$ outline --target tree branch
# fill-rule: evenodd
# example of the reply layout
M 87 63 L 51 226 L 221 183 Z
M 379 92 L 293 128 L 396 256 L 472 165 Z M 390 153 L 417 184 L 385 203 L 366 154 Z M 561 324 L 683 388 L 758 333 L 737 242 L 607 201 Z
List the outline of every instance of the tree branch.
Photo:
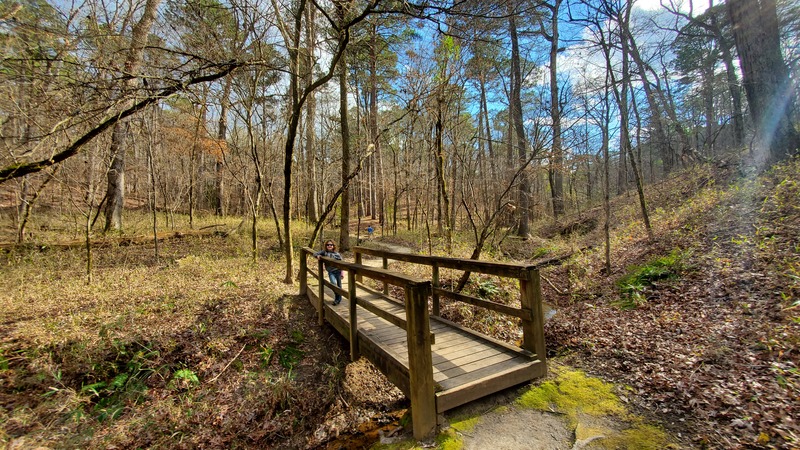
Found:
M 224 69 L 218 72 L 206 75 L 194 77 L 184 82 L 178 83 L 140 101 L 126 109 L 105 119 L 99 124 L 74 141 L 62 151 L 53 154 L 50 158 L 32 162 L 13 165 L 0 169 L 0 184 L 15 178 L 38 172 L 48 167 L 52 166 L 78 154 L 85 145 L 121 120 L 134 114 L 152 104 L 181 92 L 193 85 L 212 81 L 224 77 L 237 68 L 246 64 L 233 61 L 221 65 Z

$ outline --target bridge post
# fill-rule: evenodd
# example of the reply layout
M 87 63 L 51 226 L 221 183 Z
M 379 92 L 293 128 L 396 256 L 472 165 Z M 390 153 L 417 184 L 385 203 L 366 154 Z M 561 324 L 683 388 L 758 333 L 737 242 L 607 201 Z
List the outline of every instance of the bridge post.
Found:
M 300 259 L 299 282 L 300 287 L 299 296 L 306 296 L 307 292 L 307 254 L 302 248 L 300 251 Z
M 357 248 L 354 252 L 354 256 L 355 264 L 361 265 L 362 263 L 362 254 Z M 357 274 L 356 281 L 361 282 L 362 282 L 362 276 Z
M 360 357 L 358 345 L 358 334 L 357 313 L 356 309 L 357 305 L 356 290 L 356 274 L 352 269 L 347 271 L 348 277 L 348 295 L 349 309 L 350 331 L 350 347 L 351 361 L 356 361 Z
M 546 349 L 544 335 L 544 320 L 541 289 L 541 284 L 539 270 L 536 268 L 527 269 L 527 279 L 520 279 L 521 302 L 522 308 L 530 310 L 532 318 L 531 320 L 522 320 L 523 336 L 523 341 L 522 348 L 530 351 L 536 354 L 538 359 L 542 362 L 541 376 L 547 374 L 546 355 Z
M 437 317 L 441 316 L 440 315 L 440 299 L 439 294 L 434 290 L 440 288 L 439 279 L 439 265 L 435 261 L 432 265 L 432 291 L 431 295 L 432 301 L 432 314 Z
M 322 260 L 318 260 L 318 283 L 319 281 L 318 294 L 317 308 L 318 316 L 318 323 L 321 327 L 324 323 L 324 282 L 325 276 L 323 275 L 324 269 Z
M 407 285 L 405 289 L 406 303 L 407 333 L 409 362 L 410 392 L 413 434 L 416 440 L 423 440 L 433 435 L 436 428 L 436 412 L 435 389 L 433 374 L 429 317 L 427 302 L 429 284 Z
M 388 258 L 384 255 L 382 258 L 382 268 L 386 270 L 388 270 Z M 388 284 L 385 280 L 383 283 L 383 293 L 388 296 Z

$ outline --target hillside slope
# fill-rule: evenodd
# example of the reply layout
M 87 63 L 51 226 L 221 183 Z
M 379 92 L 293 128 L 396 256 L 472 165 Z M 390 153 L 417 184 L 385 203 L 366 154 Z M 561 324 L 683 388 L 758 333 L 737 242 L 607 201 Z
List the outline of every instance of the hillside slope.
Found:
M 651 204 L 661 206 L 653 213 L 654 240 L 648 240 L 637 220 L 613 232 L 611 275 L 605 275 L 600 249 L 578 256 L 570 263 L 545 274 L 551 284 L 545 283 L 547 299 L 557 299 L 558 315 L 545 326 L 549 349 L 569 362 L 607 379 L 629 386 L 627 400 L 658 416 L 664 423 L 690 435 L 693 443 L 701 448 L 796 448 L 800 443 L 800 371 L 800 198 L 800 160 L 794 159 L 759 176 L 731 178 L 730 173 L 710 168 L 695 170 L 649 190 Z

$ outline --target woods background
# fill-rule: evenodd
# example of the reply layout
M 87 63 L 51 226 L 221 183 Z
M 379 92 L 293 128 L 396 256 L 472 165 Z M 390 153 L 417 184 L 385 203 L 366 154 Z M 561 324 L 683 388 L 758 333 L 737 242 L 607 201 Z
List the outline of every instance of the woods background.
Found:
M 90 239 L 96 232 L 124 231 L 124 209 L 140 208 L 153 212 L 153 230 L 175 228 L 175 213 L 186 214 L 191 229 L 197 214 L 250 217 L 254 258 L 258 253 L 255 223 L 262 217 L 274 223 L 286 258 L 286 282 L 292 281 L 292 219 L 340 228 L 341 247 L 346 250 L 357 218 L 366 217 L 381 224 L 380 233 L 424 229 L 450 247 L 454 230 L 474 239 L 474 258 L 487 245 L 510 234 L 528 237 L 531 221 L 562 217 L 606 204 L 610 196 L 636 189 L 644 227 L 651 228 L 643 185 L 669 176 L 672 171 L 704 160 L 735 164 L 744 155 L 744 167 L 757 169 L 793 153 L 798 141 L 793 118 L 799 46 L 800 7 L 789 1 L 732 0 L 724 4 L 663 1 L 658 3 L 598 0 L 473 2 L 309 1 L 146 1 L 49 3 L 43 1 L 1 2 L 0 11 L 2 145 L 0 177 L 4 210 L 13 219 L 19 243 L 36 234 L 34 204 L 58 205 L 63 223 L 51 225 Z

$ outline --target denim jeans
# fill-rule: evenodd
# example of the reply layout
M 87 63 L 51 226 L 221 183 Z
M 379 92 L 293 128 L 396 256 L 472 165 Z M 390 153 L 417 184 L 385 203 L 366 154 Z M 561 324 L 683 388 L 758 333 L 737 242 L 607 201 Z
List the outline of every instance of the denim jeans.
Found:
M 341 288 L 342 286 L 342 272 L 337 270 L 333 272 L 328 272 L 328 276 L 331 283 Z M 335 298 L 334 303 L 339 304 L 342 298 L 339 293 L 335 293 Z

